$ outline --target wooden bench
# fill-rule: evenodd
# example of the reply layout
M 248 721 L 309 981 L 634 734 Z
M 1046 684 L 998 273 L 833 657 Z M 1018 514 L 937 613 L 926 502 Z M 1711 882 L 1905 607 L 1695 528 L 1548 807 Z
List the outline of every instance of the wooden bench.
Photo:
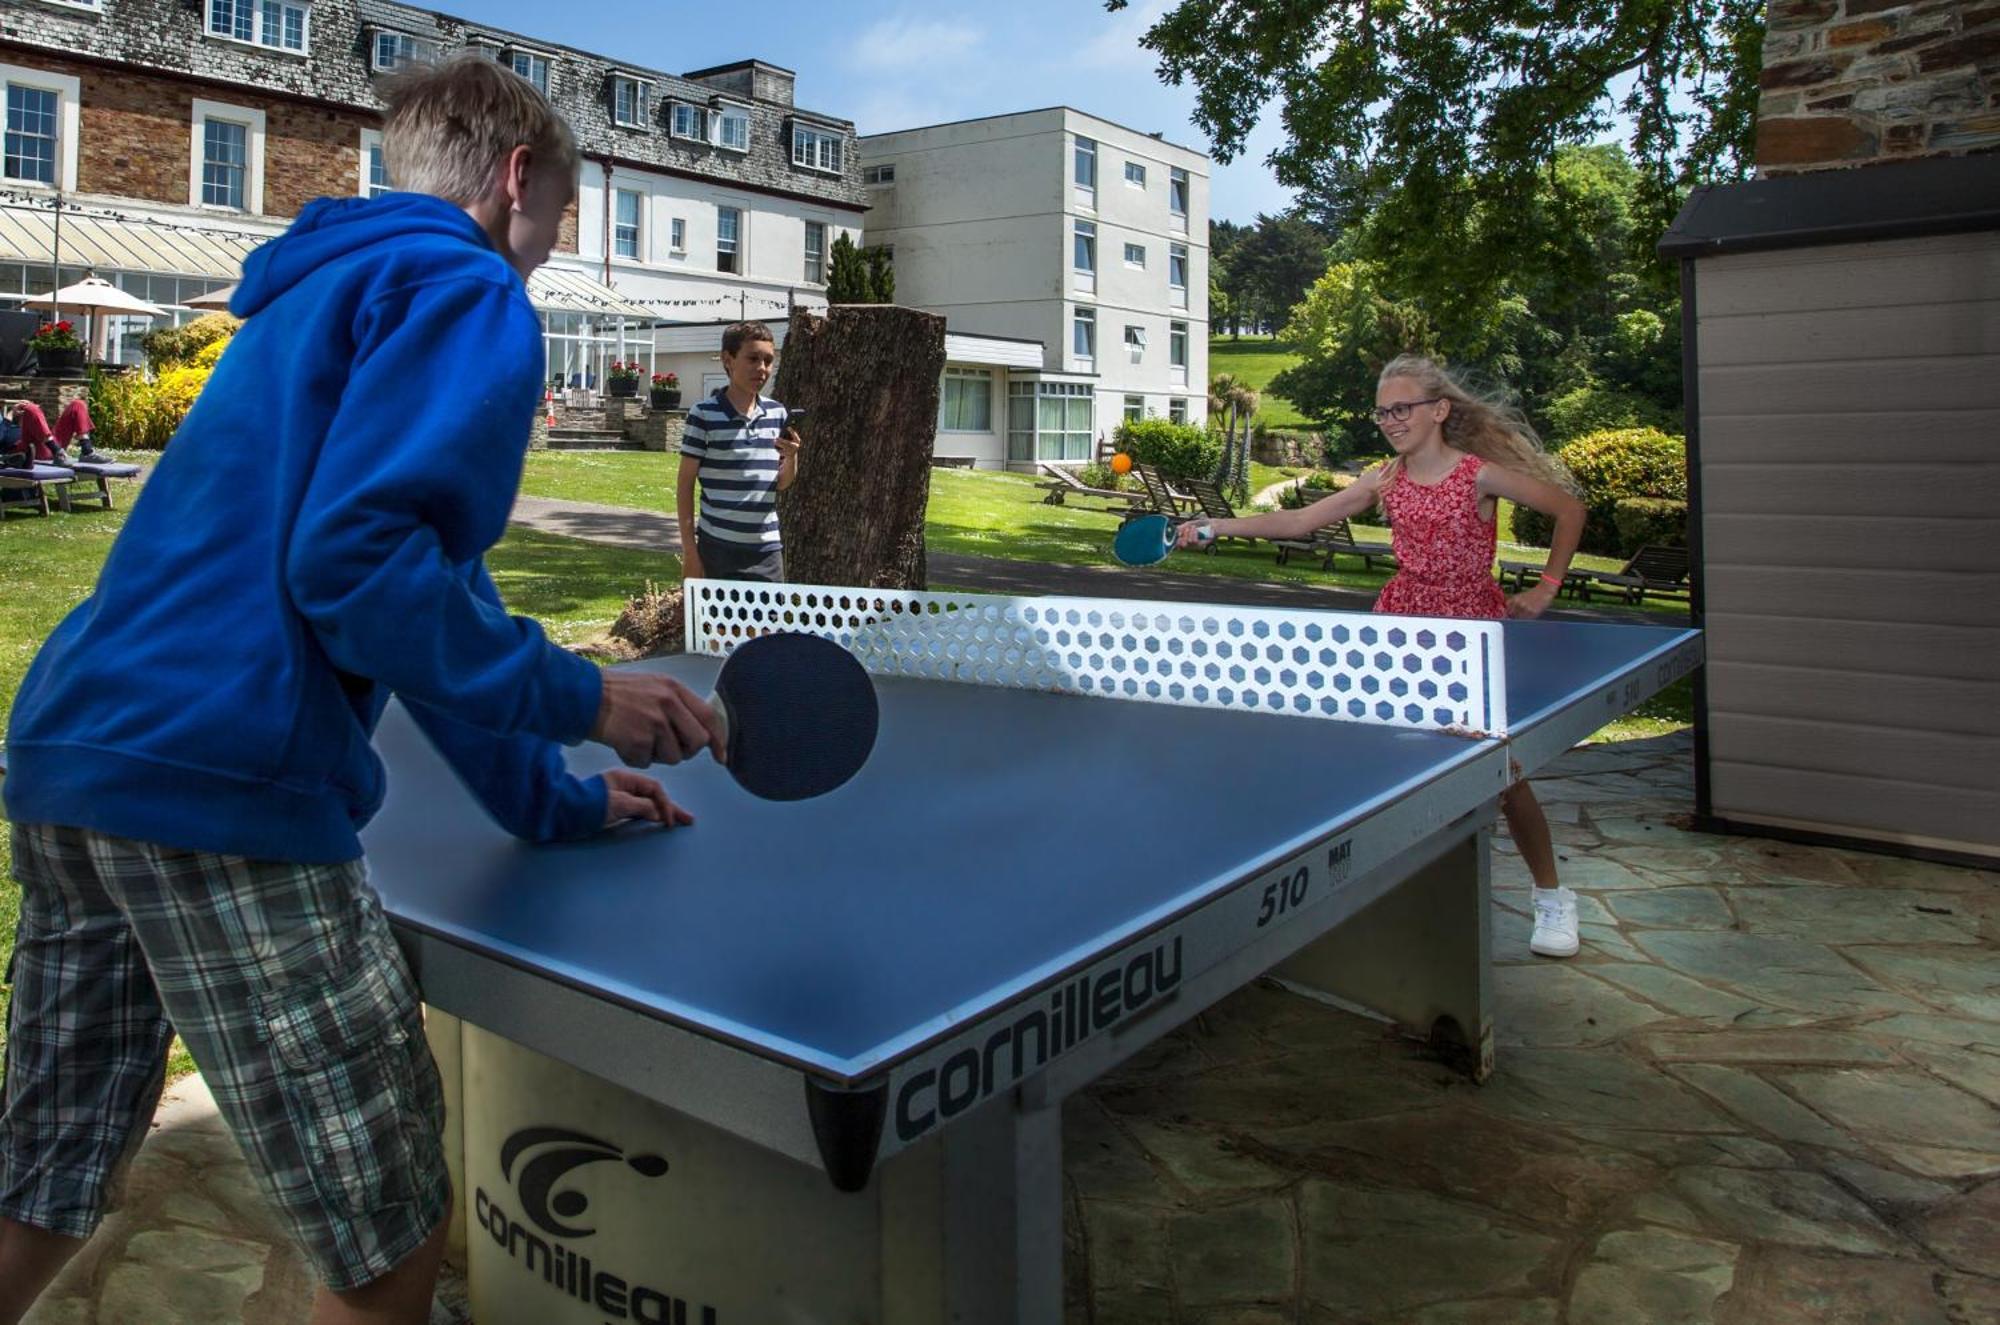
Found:
M 1378 560 L 1393 570 L 1398 563 L 1388 543 L 1363 542 L 1354 536 L 1348 520 L 1344 518 L 1315 531 L 1310 538 L 1301 540 L 1272 540 L 1277 551 L 1276 560 L 1279 565 L 1287 564 L 1292 553 L 1321 557 L 1322 570 L 1331 570 L 1336 556 L 1344 553 L 1361 558 L 1366 569 L 1373 569 Z
M 1042 504 L 1065 505 L 1067 496 L 1085 496 L 1120 503 L 1116 505 L 1077 508 L 1117 514 L 1126 517 L 1146 509 L 1147 499 L 1144 494 L 1096 488 L 1084 484 L 1066 468 L 1046 462 L 1038 462 L 1038 468 L 1051 477 L 1036 486 L 1046 492 Z
M 30 468 L 0 468 L 0 512 L 32 507 L 44 516 L 50 514 L 49 494 L 53 491 L 60 509 L 66 512 L 71 509 L 69 489 L 76 476 L 73 470 L 57 466 L 36 464 Z
M 1565 574 L 1560 593 L 1588 602 L 1599 588 L 1628 603 L 1638 605 L 1647 595 L 1685 602 L 1691 598 L 1689 551 L 1685 548 L 1650 545 L 1639 548 L 1618 572 L 1593 571 L 1572 566 Z M 1540 581 L 1542 564 L 1505 561 L 1501 563 L 1501 582 L 1518 592 Z

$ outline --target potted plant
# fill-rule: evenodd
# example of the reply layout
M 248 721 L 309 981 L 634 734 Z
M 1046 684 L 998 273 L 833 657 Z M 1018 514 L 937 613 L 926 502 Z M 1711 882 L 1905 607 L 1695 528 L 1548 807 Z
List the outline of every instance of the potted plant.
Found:
M 680 400 L 679 380 L 677 374 L 672 372 L 656 373 L 651 376 L 650 403 L 653 408 L 674 408 L 679 406 Z
M 84 364 L 84 348 L 69 320 L 42 323 L 38 330 L 29 340 L 29 345 L 36 352 L 38 374 L 46 375 L 68 375 L 78 373 Z
M 636 397 L 640 375 L 640 366 L 635 362 L 612 361 L 608 375 L 608 394 L 613 397 Z

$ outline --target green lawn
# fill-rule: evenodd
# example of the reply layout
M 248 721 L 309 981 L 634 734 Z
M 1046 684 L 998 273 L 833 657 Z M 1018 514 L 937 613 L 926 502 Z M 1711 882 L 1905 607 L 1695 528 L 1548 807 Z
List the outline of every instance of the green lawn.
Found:
M 1233 340 L 1227 336 L 1214 336 L 1209 343 L 1209 375 L 1211 379 L 1226 372 L 1262 392 L 1256 420 L 1273 429 L 1310 429 L 1312 425 L 1289 401 L 1266 390 L 1267 383 L 1281 371 L 1299 362 L 1301 356 L 1274 338 L 1247 336 Z
M 936 550 L 1027 561 L 1115 566 L 1108 549 L 1118 521 L 1111 515 L 1078 508 L 1043 505 L 1033 478 L 992 472 L 935 470 L 933 474 L 927 545 Z M 622 549 L 516 528 L 488 555 L 488 566 L 512 610 L 539 619 L 555 640 L 571 644 L 604 633 L 627 601 L 650 581 L 670 583 L 679 577 L 678 559 L 667 553 Z M 62 616 L 88 593 L 126 512 L 78 511 L 46 518 L 15 516 L 0 524 L 0 552 L 15 584 L 32 584 L 35 592 L 0 594 L 0 727 L 35 651 Z M 672 512 L 674 456 L 654 453 L 538 453 L 529 457 L 524 490 L 534 494 Z M 1301 582 L 1373 592 L 1387 575 L 1340 565 L 1330 574 L 1309 563 L 1277 567 L 1267 546 L 1238 544 L 1207 555 L 1181 555 L 1172 563 L 1175 572 L 1229 579 Z M 1684 681 L 1592 739 L 1625 739 L 1683 728 L 1691 721 L 1691 687 Z M 0 834 L 0 970 L 12 949 L 19 904 L 7 840 Z M 1261 465 L 1252 478 L 1260 488 L 1284 475 Z M 1612 567 L 1610 558 L 1579 558 L 1580 564 Z M 173 1072 L 192 1070 L 177 1047 Z M 4 1028 L 7 990 L 0 985 L 0 1028 Z M 1386 538 L 1386 530 L 1360 528 L 1363 538 Z

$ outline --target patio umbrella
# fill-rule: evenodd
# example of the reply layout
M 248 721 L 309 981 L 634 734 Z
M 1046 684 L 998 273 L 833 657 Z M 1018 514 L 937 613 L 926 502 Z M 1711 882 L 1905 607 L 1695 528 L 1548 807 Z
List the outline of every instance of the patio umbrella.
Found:
M 89 342 L 94 358 L 103 359 L 103 352 L 96 339 L 98 313 L 158 317 L 166 315 L 164 310 L 99 277 L 91 276 L 84 280 L 59 289 L 50 294 L 32 297 L 21 301 L 24 308 L 48 308 L 58 311 L 65 309 L 85 311 L 89 319 Z
M 229 302 L 238 288 L 238 284 L 231 284 L 215 290 L 184 300 L 185 306 L 198 309 L 228 311 Z

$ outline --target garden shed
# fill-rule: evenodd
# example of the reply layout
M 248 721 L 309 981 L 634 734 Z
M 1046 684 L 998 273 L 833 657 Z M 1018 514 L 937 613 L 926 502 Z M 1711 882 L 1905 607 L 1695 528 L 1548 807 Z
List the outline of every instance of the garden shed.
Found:
M 1844 841 L 1903 853 L 1991 864 L 2000 854 L 2000 156 L 1989 154 L 1884 161 L 1697 190 L 1660 245 L 1681 267 L 1696 621 L 1707 631 L 1707 667 L 1697 686 L 1697 818 L 1710 829 Z

